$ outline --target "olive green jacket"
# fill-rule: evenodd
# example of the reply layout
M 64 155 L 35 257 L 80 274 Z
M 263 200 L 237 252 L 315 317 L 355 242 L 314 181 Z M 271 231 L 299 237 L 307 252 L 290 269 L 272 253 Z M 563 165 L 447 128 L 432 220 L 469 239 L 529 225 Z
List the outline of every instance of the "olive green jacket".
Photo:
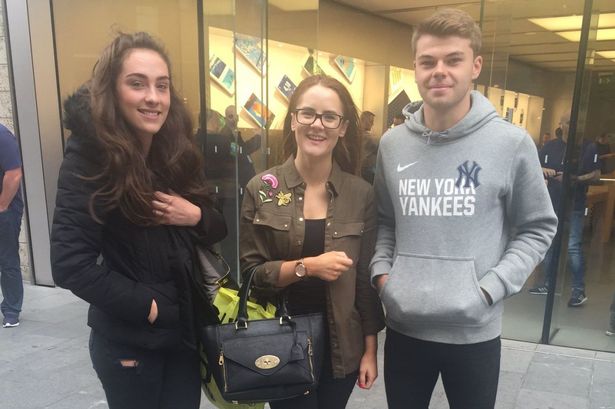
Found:
M 353 261 L 352 267 L 333 282 L 328 282 L 326 287 L 327 315 L 326 319 L 329 331 L 333 373 L 336 379 L 357 370 L 364 351 L 364 336 L 377 334 L 384 326 L 383 310 L 377 294 L 370 284 L 369 263 L 373 254 L 377 230 L 377 217 L 372 187 L 359 177 L 345 172 L 334 162 L 331 174 L 326 185 L 330 199 L 327 212 L 324 243 L 324 251 L 344 251 Z M 301 258 L 305 232 L 303 213 L 303 198 L 306 186 L 294 164 L 294 158 L 290 157 L 285 163 L 255 176 L 247 185 L 240 217 L 240 264 L 243 272 L 257 266 L 254 280 L 257 287 L 274 288 L 277 282 L 282 263 L 289 260 L 297 260 Z

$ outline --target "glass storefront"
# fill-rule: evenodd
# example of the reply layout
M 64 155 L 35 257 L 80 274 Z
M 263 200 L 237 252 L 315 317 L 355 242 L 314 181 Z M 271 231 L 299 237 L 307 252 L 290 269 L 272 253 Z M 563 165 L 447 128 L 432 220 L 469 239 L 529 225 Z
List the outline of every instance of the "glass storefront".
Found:
M 281 141 L 289 94 L 304 77 L 319 70 L 337 78 L 348 87 L 359 109 L 376 114 L 372 134 L 381 136 L 406 103 L 420 99 L 414 78 L 410 47 L 411 25 L 433 13 L 435 7 L 416 7 L 412 1 L 398 1 L 386 11 L 388 2 L 251 0 L 51 0 L 59 93 L 63 99 L 87 79 L 102 48 L 117 31 L 147 31 L 161 39 L 170 53 L 173 64 L 174 81 L 193 117 L 196 139 L 206 158 L 206 172 L 229 226 L 229 235 L 219 248 L 236 271 L 237 263 L 237 222 L 245 183 L 256 173 L 283 161 Z M 552 1 L 506 0 L 465 3 L 460 6 L 480 22 L 484 35 L 484 70 L 476 82 L 476 89 L 488 97 L 503 118 L 527 130 L 540 149 L 554 136 L 564 114 L 571 113 L 567 151 L 562 166 L 568 170 L 562 177 L 565 185 L 560 202 L 562 226 L 559 264 L 555 258 L 556 279 L 550 295 L 534 295 L 527 290 L 544 283 L 545 272 L 542 264 L 532 275 L 523 291 L 506 301 L 503 336 L 507 338 L 601 350 L 615 351 L 615 337 L 605 337 L 611 300 L 615 289 L 615 264 L 611 234 L 615 199 L 615 158 L 604 157 L 602 180 L 592 182 L 582 209 L 580 238 L 586 266 L 584 278 L 587 299 L 580 307 L 568 307 L 573 277 L 567 245 L 577 190 L 586 188 L 574 178 L 586 144 L 603 134 L 602 145 L 615 143 L 615 123 L 611 116 L 615 109 L 615 6 L 608 1 L 575 0 L 564 3 Z M 439 0 L 437 6 L 449 4 Z

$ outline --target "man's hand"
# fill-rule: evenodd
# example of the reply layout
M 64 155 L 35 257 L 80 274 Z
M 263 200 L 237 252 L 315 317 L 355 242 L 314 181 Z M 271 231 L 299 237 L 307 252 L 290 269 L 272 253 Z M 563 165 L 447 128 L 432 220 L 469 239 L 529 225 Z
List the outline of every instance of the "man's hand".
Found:
M 493 305 L 493 301 L 491 296 L 485 289 L 481 287 L 481 289 L 489 305 Z
M 157 191 L 155 194 L 155 198 L 152 202 L 154 214 L 158 217 L 161 224 L 181 226 L 194 226 L 198 224 L 201 218 L 201 209 L 187 200 L 174 193 L 170 195 Z
M 555 169 L 547 168 L 543 167 L 542 170 L 544 178 L 547 179 L 553 177 L 557 175 L 557 173 Z
M 385 283 L 388 281 L 389 277 L 389 275 L 388 274 L 384 274 L 376 277 L 376 287 L 378 291 L 379 295 L 381 293 L 383 288 L 384 288 Z

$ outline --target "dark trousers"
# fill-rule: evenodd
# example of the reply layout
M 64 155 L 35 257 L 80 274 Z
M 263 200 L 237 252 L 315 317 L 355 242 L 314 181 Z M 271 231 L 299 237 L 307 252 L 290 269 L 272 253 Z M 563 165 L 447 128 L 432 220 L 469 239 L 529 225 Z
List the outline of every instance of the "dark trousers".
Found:
M 24 292 L 20 265 L 19 248 L 19 237 L 22 215 L 20 212 L 10 209 L 0 213 L 0 283 L 3 296 L 3 300 L 0 306 L 2 314 L 8 319 L 18 319 L 22 308 Z
M 90 336 L 90 355 L 95 369 L 104 389 L 110 409 L 199 409 L 201 393 L 200 383 L 200 370 L 198 354 L 183 347 L 166 350 L 149 350 L 117 343 L 109 340 L 93 330 Z M 121 360 L 137 361 L 133 366 L 123 366 Z
M 326 353 L 323 360 L 323 365 L 317 390 L 311 394 L 286 400 L 270 402 L 269 403 L 271 409 L 344 409 L 351 394 L 358 377 L 358 370 L 345 376 L 347 377 L 337 379 L 333 378 L 330 354 Z
M 495 405 L 500 367 L 501 342 L 499 337 L 489 341 L 473 344 L 458 345 L 424 341 L 408 337 L 388 328 L 385 343 L 384 372 L 386 394 L 389 409 L 427 409 L 439 375 L 441 375 L 443 384 L 451 409 L 493 409 Z

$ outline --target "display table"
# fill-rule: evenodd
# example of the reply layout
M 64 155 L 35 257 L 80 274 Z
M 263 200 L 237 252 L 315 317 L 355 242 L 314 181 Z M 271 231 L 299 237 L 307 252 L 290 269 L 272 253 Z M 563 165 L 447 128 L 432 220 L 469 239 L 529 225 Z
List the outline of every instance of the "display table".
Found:
M 594 238 L 600 240 L 603 244 L 610 240 L 615 202 L 615 184 L 610 183 L 598 186 L 590 186 L 587 195 L 587 208 L 591 210 L 593 215 L 593 224 Z

